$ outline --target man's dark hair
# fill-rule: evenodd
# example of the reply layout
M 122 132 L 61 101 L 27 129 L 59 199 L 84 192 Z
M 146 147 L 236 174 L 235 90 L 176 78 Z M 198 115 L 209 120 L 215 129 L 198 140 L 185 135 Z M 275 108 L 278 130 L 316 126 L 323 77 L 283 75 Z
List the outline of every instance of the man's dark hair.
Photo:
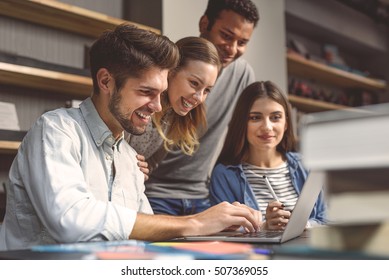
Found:
M 118 26 L 113 30 L 109 30 L 103 33 L 92 45 L 90 51 L 90 61 L 91 73 L 93 81 L 94 93 L 98 93 L 99 89 L 96 76 L 99 69 L 106 68 L 115 79 L 117 91 L 123 86 L 127 78 L 132 77 L 139 77 L 147 70 L 153 67 L 171 70 L 177 66 L 179 59 L 179 51 L 176 45 L 166 37 L 147 30 L 142 29 L 130 24 L 123 24 Z
M 244 17 L 247 21 L 251 22 L 256 26 L 259 19 L 259 14 L 255 5 L 251 0 L 209 0 L 206 11 L 205 11 L 204 15 L 206 15 L 209 21 L 208 30 L 212 30 L 211 29 L 215 21 L 223 10 L 230 10 Z

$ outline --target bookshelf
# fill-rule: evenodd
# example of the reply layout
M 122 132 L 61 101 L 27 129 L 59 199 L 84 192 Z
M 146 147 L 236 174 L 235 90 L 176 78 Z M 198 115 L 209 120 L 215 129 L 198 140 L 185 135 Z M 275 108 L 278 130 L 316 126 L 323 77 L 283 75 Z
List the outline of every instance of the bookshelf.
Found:
M 4 84 L 47 91 L 53 94 L 64 94 L 78 98 L 86 98 L 91 94 L 92 88 L 92 82 L 91 78 L 77 75 L 53 71 L 18 65 L 0 62 L 0 84 Z
M 287 60 L 288 72 L 292 74 L 305 77 L 311 79 L 319 80 L 326 83 L 341 87 L 348 88 L 362 88 L 370 90 L 382 90 L 386 89 L 387 85 L 386 81 L 369 78 L 349 72 L 322 64 L 305 58 L 300 55 L 292 53 L 287 53 Z
M 346 106 L 340 105 L 322 101 L 311 99 L 289 94 L 288 97 L 289 101 L 291 105 L 307 113 L 324 111 L 331 110 L 335 110 L 349 108 Z
M 303 55 L 288 50 L 286 54 L 287 68 L 287 74 L 292 77 L 296 77 L 328 88 L 334 88 L 334 96 L 338 96 L 336 91 L 347 92 L 348 97 L 366 90 L 378 97 L 378 102 L 387 102 L 388 98 L 388 68 L 384 63 L 388 58 L 388 45 L 384 39 L 388 31 L 372 20 L 360 15 L 355 11 L 334 0 L 322 1 L 316 0 L 312 1 L 302 0 L 300 1 L 287 1 L 285 17 L 287 38 L 288 43 L 292 40 L 300 44 L 300 50 L 306 51 L 312 59 L 308 59 Z M 320 62 L 322 55 L 322 47 L 329 44 L 338 47 L 341 56 L 352 69 L 362 69 L 371 73 L 371 77 L 380 77 L 380 79 L 372 78 L 330 66 Z M 345 106 L 294 95 L 290 93 L 289 98 L 292 105 L 302 113 L 307 113 L 348 108 Z
M 0 15 L 36 24 L 85 36 L 89 38 L 97 38 L 105 29 L 113 29 L 118 25 L 125 22 L 133 24 L 144 29 L 150 30 L 156 33 L 161 34 L 160 30 L 141 24 L 110 16 L 90 10 L 58 1 L 44 0 L 2 0 L 0 3 Z M 8 63 L 0 61 L 0 85 L 6 85 L 18 88 L 29 89 L 36 89 L 58 97 L 66 96 L 70 98 L 83 99 L 91 95 L 92 87 L 92 81 L 90 77 L 54 71 L 26 66 Z M 0 139 L 0 154 L 16 154 L 20 141 L 5 141 Z
M 319 81 L 339 87 L 346 88 L 361 88 L 376 91 L 384 91 L 387 87 L 386 81 L 365 77 L 317 62 L 305 58 L 300 55 L 292 53 L 287 53 L 287 67 L 288 73 L 294 75 L 310 79 Z M 307 113 L 348 108 L 346 106 L 312 99 L 289 94 L 289 100 L 291 104 L 300 110 Z
M 84 67 L 74 63 L 74 58 L 83 57 L 86 47 L 105 30 L 114 28 L 118 25 L 124 23 L 130 23 L 142 28 L 161 34 L 160 30 L 141 24 L 65 3 L 51 0 L 0 0 L 0 14 L 2 29 L 2 39 L 0 43 L 0 51 L 30 58 L 50 64 L 61 66 L 77 68 Z M 25 121 L 22 130 L 28 130 L 31 122 L 43 112 L 63 106 L 68 99 L 83 99 L 91 95 L 92 89 L 92 81 L 90 77 L 74 74 L 34 67 L 3 60 L 0 64 L 0 101 L 16 103 L 18 112 L 22 112 Z M 0 184 L 7 181 L 9 169 L 21 143 L 20 139 L 12 140 L 5 138 L 0 138 Z M 97 4 L 101 9 L 110 12 L 124 9 L 123 1 L 101 1 Z M 0 187 L 0 225 L 2 221 L 2 212 L 5 208 L 5 196 Z M 96 4 L 92 1 L 83 1 L 93 9 Z M 66 47 L 70 45 L 75 46 L 70 52 Z M 51 51 L 29 51 L 29 49 L 36 50 L 46 49 Z M 53 69 L 62 69 L 60 66 Z
M 19 141 L 8 141 L 0 140 L 0 154 L 16 154 L 17 151 L 19 147 L 21 142 Z
M 34 23 L 83 35 L 95 38 L 99 36 L 101 32 L 107 29 L 111 29 L 120 24 L 126 22 L 134 24 L 141 28 L 148 29 L 160 34 L 160 30 L 141 24 L 116 18 L 100 13 L 58 1 L 44 0 L 2 0 L 0 3 L 0 14 L 6 16 L 16 18 L 25 21 L 29 21 Z

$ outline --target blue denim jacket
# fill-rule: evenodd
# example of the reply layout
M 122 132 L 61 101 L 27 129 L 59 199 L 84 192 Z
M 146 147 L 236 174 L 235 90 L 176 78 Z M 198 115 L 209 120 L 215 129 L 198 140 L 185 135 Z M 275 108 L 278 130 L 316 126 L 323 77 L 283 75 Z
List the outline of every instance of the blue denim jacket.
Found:
M 246 205 L 254 209 L 259 210 L 259 207 L 254 194 L 249 184 L 245 175 L 241 164 L 237 165 L 230 165 L 226 166 L 219 163 L 215 167 L 212 173 L 210 185 L 210 197 L 212 205 L 225 201 L 232 202 L 237 201 Z M 286 156 L 289 168 L 292 184 L 299 196 L 300 194 L 309 172 L 304 168 L 301 159 L 301 155 L 298 153 L 288 152 Z M 309 220 L 311 224 L 321 224 L 325 223 L 325 212 L 326 208 L 322 190 L 314 207 Z

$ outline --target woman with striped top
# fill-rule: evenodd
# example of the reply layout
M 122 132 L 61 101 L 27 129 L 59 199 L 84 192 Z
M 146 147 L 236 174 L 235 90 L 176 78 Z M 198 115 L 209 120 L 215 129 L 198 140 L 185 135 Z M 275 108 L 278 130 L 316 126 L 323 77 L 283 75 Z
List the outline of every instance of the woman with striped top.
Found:
M 296 143 L 291 118 L 290 106 L 285 96 L 274 83 L 268 81 L 264 82 L 256 82 L 248 86 L 241 95 L 236 105 L 223 148 L 211 176 L 210 197 L 213 205 L 223 201 L 237 201 L 260 211 L 264 217 L 263 228 L 268 229 L 284 229 L 288 221 L 308 174 L 301 161 L 301 155 L 296 152 Z M 307 227 L 316 224 L 321 224 L 325 222 L 325 204 L 321 193 L 312 211 Z

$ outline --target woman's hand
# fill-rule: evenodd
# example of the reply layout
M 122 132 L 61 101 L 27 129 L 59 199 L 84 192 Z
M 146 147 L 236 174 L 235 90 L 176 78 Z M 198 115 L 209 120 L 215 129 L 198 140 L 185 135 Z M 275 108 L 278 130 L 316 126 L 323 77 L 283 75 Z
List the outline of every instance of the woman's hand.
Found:
M 284 230 L 289 220 L 291 213 L 292 212 L 284 210 L 284 206 L 281 202 L 277 201 L 273 201 L 268 204 L 266 211 L 266 219 L 265 228 L 269 230 Z
M 148 176 L 150 171 L 148 167 L 148 164 L 143 155 L 138 154 L 137 156 L 138 162 L 137 164 L 140 169 L 141 172 L 144 173 L 144 179 L 145 181 L 148 180 L 149 176 Z

